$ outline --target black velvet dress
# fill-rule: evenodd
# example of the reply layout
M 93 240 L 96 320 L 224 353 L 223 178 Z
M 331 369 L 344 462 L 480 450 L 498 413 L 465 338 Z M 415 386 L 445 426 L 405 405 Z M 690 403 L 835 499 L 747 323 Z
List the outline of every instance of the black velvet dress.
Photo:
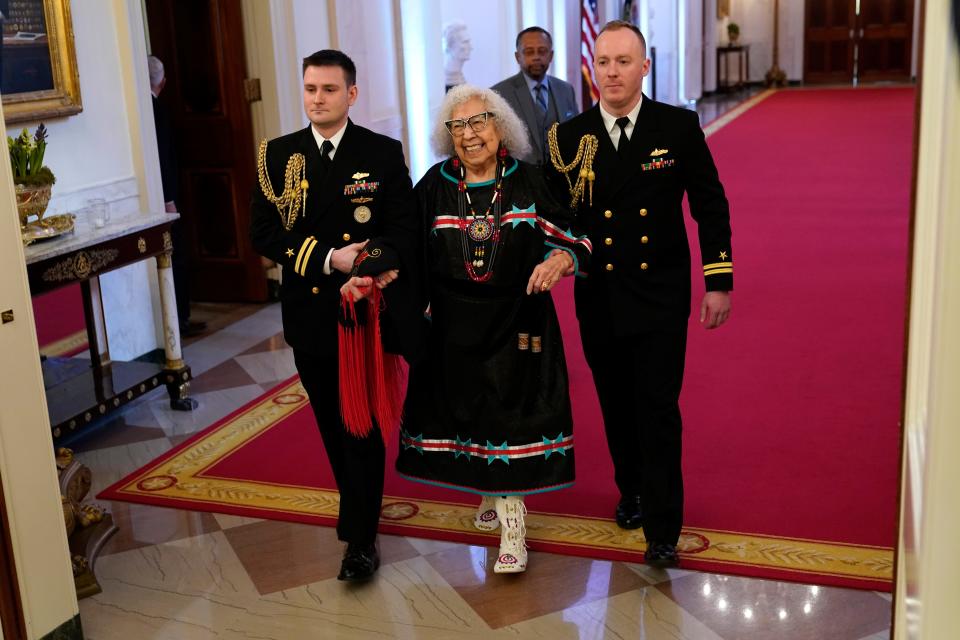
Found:
M 458 214 L 457 172 L 449 159 L 431 168 L 414 189 L 427 232 L 425 255 L 431 319 L 427 355 L 411 368 L 397 466 L 399 473 L 409 479 L 480 494 L 511 495 L 543 492 L 568 487 L 574 482 L 573 428 L 565 360 L 558 320 L 550 293 L 526 295 L 525 288 L 534 268 L 555 247 L 572 253 L 578 276 L 583 276 L 590 256 L 590 242 L 566 231 L 572 215 L 547 188 L 539 169 L 508 157 L 502 190 L 499 238 L 481 242 L 470 238 L 467 227 L 475 219 Z M 495 190 L 492 182 L 467 185 L 477 213 L 486 211 Z M 482 283 L 471 277 L 467 267 L 480 255 L 485 265 L 474 269 L 476 278 L 493 271 Z M 496 228 L 495 210 L 492 206 L 486 221 Z

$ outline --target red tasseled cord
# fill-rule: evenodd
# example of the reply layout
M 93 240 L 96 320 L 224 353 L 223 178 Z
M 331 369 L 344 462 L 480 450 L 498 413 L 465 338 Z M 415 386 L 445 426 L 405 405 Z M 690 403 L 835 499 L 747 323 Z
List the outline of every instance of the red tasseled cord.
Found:
M 406 379 L 405 365 L 402 357 L 392 354 L 385 354 L 382 347 L 379 317 L 382 305 L 382 292 L 374 286 L 368 298 L 366 325 L 358 325 L 355 304 L 352 298 L 342 297 L 341 302 L 345 317 L 352 323 L 353 327 L 338 326 L 339 358 L 339 386 L 341 415 L 348 432 L 359 437 L 365 437 L 373 427 L 372 417 L 379 426 L 386 445 L 399 425 L 402 413 Z

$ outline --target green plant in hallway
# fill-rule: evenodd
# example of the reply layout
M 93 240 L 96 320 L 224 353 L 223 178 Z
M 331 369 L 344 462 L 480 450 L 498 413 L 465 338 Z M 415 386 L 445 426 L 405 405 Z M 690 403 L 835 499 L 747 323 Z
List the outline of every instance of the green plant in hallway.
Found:
M 36 216 L 38 220 L 43 216 L 50 199 L 53 185 L 56 179 L 51 169 L 43 164 L 48 135 L 46 127 L 41 123 L 32 136 L 25 127 L 17 138 L 8 137 L 8 147 L 16 195 L 18 211 L 22 225 L 26 223 L 31 216 Z
M 730 44 L 735 44 L 739 40 L 740 32 L 740 26 L 736 23 L 732 22 L 727 25 L 727 31 L 728 37 Z

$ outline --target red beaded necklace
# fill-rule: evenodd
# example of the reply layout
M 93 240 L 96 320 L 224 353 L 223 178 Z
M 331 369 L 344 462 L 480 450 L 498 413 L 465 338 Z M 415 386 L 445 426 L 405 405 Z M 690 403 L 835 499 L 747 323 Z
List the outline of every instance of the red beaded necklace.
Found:
M 486 282 L 493 277 L 493 266 L 499 245 L 502 208 L 502 184 L 505 173 L 505 161 L 507 150 L 501 146 L 497 154 L 494 189 L 490 204 L 482 216 L 478 216 L 474 209 L 465 178 L 465 168 L 459 158 L 453 158 L 452 162 L 454 169 L 459 169 L 458 194 L 458 215 L 460 219 L 461 244 L 465 268 L 470 279 L 475 282 Z M 492 223 L 489 216 L 492 209 L 493 217 Z

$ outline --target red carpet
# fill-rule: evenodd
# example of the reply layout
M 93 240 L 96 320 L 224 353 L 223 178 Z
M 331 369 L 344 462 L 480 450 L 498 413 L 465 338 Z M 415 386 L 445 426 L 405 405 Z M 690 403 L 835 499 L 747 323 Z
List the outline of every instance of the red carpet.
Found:
M 79 285 L 71 285 L 34 297 L 32 301 L 38 341 L 41 353 L 51 356 L 70 356 L 87 349 L 87 340 L 82 298 Z
M 692 320 L 683 403 L 685 428 L 686 528 L 681 544 L 686 567 L 821 583 L 890 590 L 896 529 L 900 400 L 913 106 L 913 89 L 782 91 L 762 101 L 711 137 L 710 143 L 732 204 L 737 285 L 731 322 L 719 331 L 705 332 Z M 336 509 L 330 474 L 312 417 L 294 383 L 246 407 L 105 491 L 100 497 L 280 519 L 329 524 Z M 577 485 L 571 490 L 529 497 L 531 548 L 639 561 L 643 537 L 617 530 L 609 519 L 617 498 L 592 382 L 579 347 L 569 280 L 555 294 L 565 334 L 576 425 Z M 492 539 L 469 529 L 471 496 L 410 483 L 388 474 L 383 531 L 491 544 Z M 696 284 L 694 296 L 698 305 L 703 284 Z

